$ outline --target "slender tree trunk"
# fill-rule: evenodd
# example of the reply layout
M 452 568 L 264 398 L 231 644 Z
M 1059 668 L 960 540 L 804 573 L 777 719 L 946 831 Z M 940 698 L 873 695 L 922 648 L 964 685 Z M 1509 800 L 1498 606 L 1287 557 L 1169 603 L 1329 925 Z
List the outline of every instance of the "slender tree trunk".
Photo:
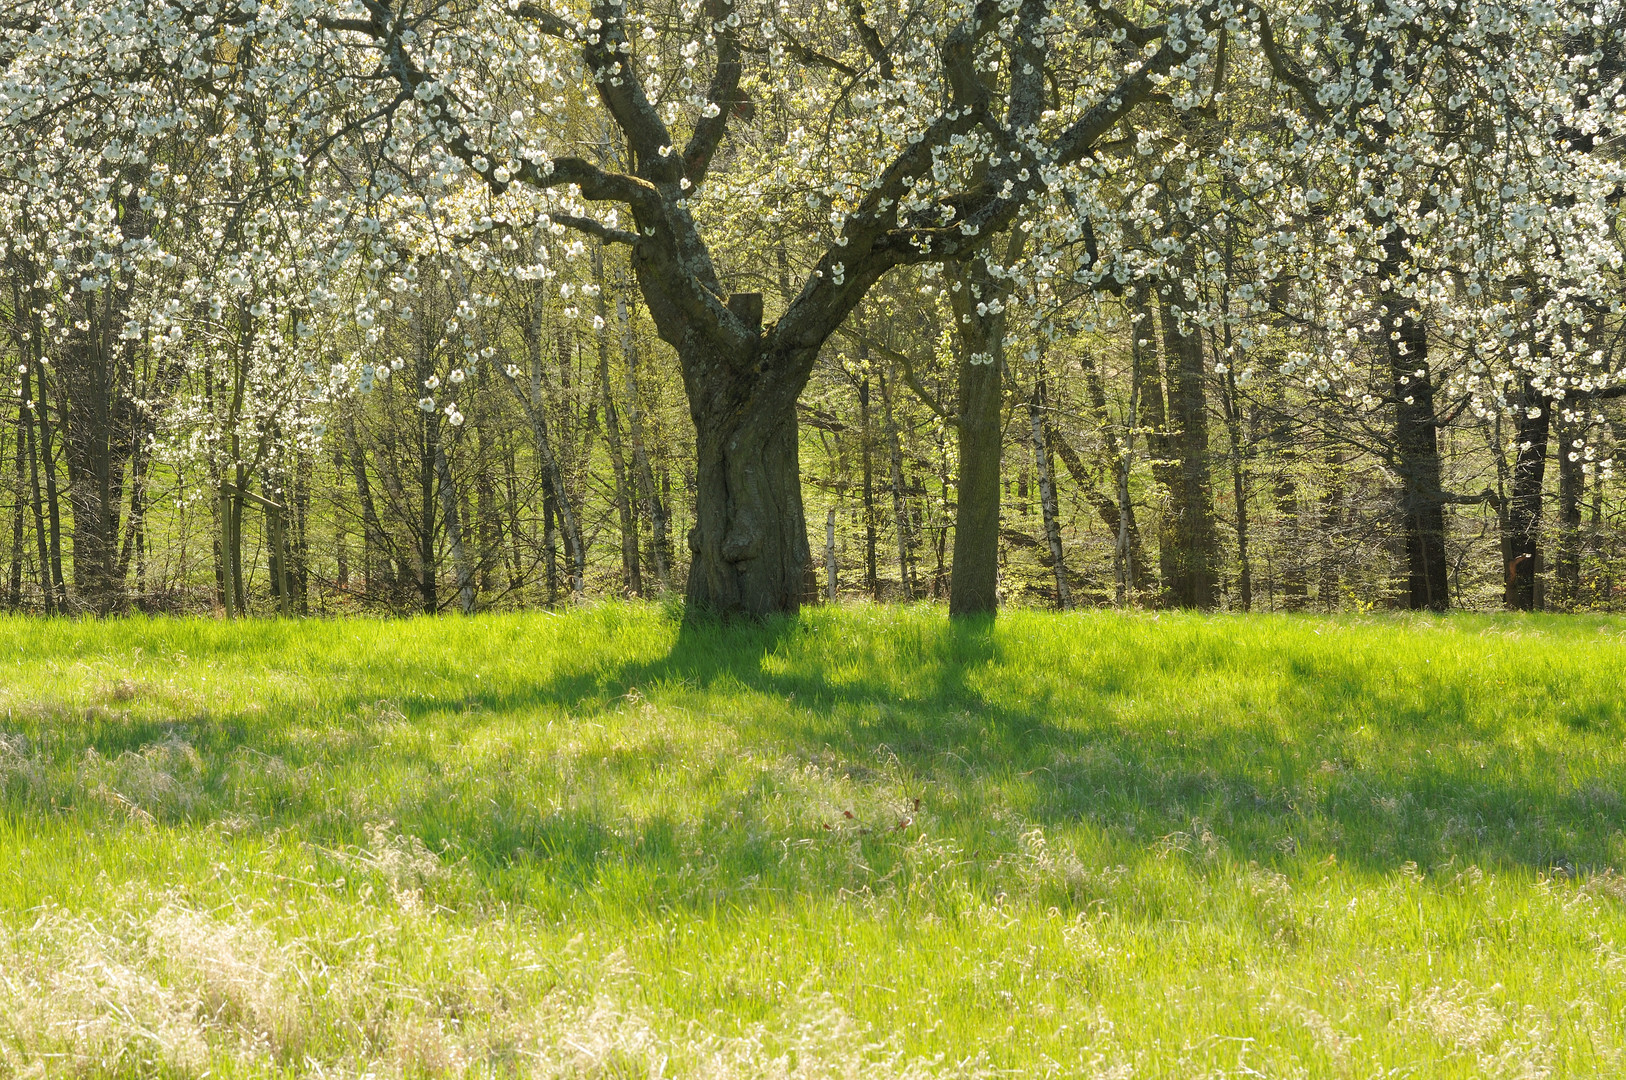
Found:
M 1298 479 L 1291 471 L 1292 455 L 1286 453 L 1275 486 L 1276 509 L 1281 522 L 1282 594 L 1285 608 L 1290 611 L 1302 610 L 1308 598 L 1308 584 L 1303 560 L 1302 539 L 1299 520 L 1300 508 Z
M 610 380 L 607 282 L 603 262 L 603 244 L 593 247 L 593 267 L 597 288 L 596 311 L 600 328 L 597 334 L 598 378 L 604 414 L 606 440 L 614 477 L 614 499 L 619 517 L 624 587 L 631 596 L 642 596 L 640 543 L 627 467 L 622 442 L 619 417 Z
M 1228 371 L 1222 386 L 1222 402 L 1229 444 L 1238 556 L 1238 602 L 1243 611 L 1251 611 L 1253 602 L 1253 577 L 1250 541 L 1250 519 L 1248 509 L 1249 467 L 1242 413 L 1233 374 Z
M 349 461 L 362 518 L 364 587 L 368 595 L 375 595 L 380 590 L 386 597 L 393 598 L 399 586 L 394 574 L 390 551 L 373 497 L 365 457 L 358 439 L 354 417 L 346 411 L 344 422 L 345 434 L 349 449 Z
M 498 511 L 495 478 L 497 463 L 489 430 L 489 423 L 483 418 L 477 429 L 477 448 L 480 465 L 476 473 L 476 526 L 478 551 L 476 588 L 481 592 L 490 593 L 496 588 L 494 578 L 501 561 L 504 544 L 502 519 Z M 489 385 L 482 385 L 482 398 L 489 395 Z M 485 370 L 481 369 L 481 383 L 485 384 Z
M 1046 385 L 1041 367 L 1029 405 L 1031 428 L 1031 438 L 1038 484 L 1044 530 L 1051 558 L 1056 590 L 1056 605 L 1059 610 L 1066 610 L 1073 605 L 1067 576 L 1059 520 L 1059 512 L 1049 449 L 1047 444 L 1044 411 L 1046 404 Z
M 508 542 L 504 547 L 508 564 L 508 582 L 510 590 L 517 590 L 528 581 L 527 565 L 521 545 L 525 534 L 521 524 L 521 500 L 516 455 L 510 435 L 505 431 L 502 438 L 503 447 L 504 495 Z
M 859 358 L 865 369 L 858 386 L 860 417 L 859 435 L 861 450 L 862 491 L 862 505 L 865 534 L 865 586 L 872 599 L 880 600 L 877 559 L 877 536 L 873 468 L 873 447 L 867 348 L 860 345 Z
M 901 588 L 905 599 L 914 600 L 916 593 L 916 576 L 913 552 L 915 530 L 911 527 L 903 468 L 904 463 L 900 430 L 896 421 L 890 385 L 886 373 L 881 372 L 878 379 L 883 408 L 884 433 L 888 444 L 889 476 L 897 541 Z
M 1577 425 L 1567 421 L 1560 421 L 1558 516 L 1553 585 L 1555 606 L 1562 610 L 1573 610 L 1581 598 L 1581 545 L 1582 501 L 1585 480 L 1582 456 L 1583 448 L 1578 445 L 1583 430 Z
M 12 537 L 8 581 L 8 606 L 13 610 L 20 609 L 22 602 L 22 592 L 25 533 L 27 461 L 25 427 L 27 421 L 26 406 L 19 405 L 16 433 L 15 466 L 13 481 L 13 504 Z
M 345 473 L 345 443 L 336 438 L 331 445 L 334 472 L 330 500 L 334 529 L 334 545 L 336 561 L 335 585 L 340 594 L 348 593 L 351 583 L 347 522 L 348 508 L 344 505 L 342 489 Z
M 1171 431 L 1167 390 L 1170 382 L 1164 378 L 1162 351 L 1155 338 L 1156 328 L 1148 288 L 1143 286 L 1135 292 L 1132 302 L 1132 359 L 1136 377 L 1135 395 L 1145 433 L 1153 478 L 1165 494 L 1163 510 L 1157 525 L 1159 602 L 1165 604 L 1180 578 L 1177 526 L 1182 515 L 1178 503 L 1182 490 L 1175 437 Z
M 1522 410 L 1517 419 L 1514 462 L 1511 471 L 1511 491 L 1505 516 L 1507 535 L 1504 545 L 1506 578 L 1506 603 L 1510 609 L 1528 611 L 1536 607 L 1538 575 L 1542 572 L 1540 541 L 1545 473 L 1551 424 L 1551 402 L 1526 378 L 1523 387 Z
M 559 575 L 557 514 L 557 501 L 551 486 L 545 489 L 543 504 L 544 530 L 545 580 L 548 607 L 558 603 L 559 587 L 558 581 Z
M 422 612 L 433 615 L 439 609 L 435 538 L 436 534 L 437 466 L 440 456 L 440 415 L 434 412 L 422 413 L 419 458 L 419 517 L 417 561 L 419 601 Z M 429 372 L 424 364 L 420 363 L 419 385 L 423 383 Z
M 45 507 L 48 524 L 49 562 L 42 561 L 42 577 L 46 577 L 50 600 L 47 606 L 48 611 L 64 611 L 67 605 L 67 592 L 62 560 L 60 497 L 52 430 L 49 420 L 49 404 L 46 398 L 47 384 L 42 374 L 40 381 L 40 391 L 35 413 L 38 426 L 38 443 L 45 483 Z
M 440 508 L 446 531 L 457 584 L 460 610 L 466 616 L 475 611 L 475 591 L 474 570 L 464 543 L 462 518 L 457 493 L 444 445 L 437 441 L 434 460 Z
M 289 507 L 291 534 L 288 551 L 290 572 L 289 583 L 297 615 L 309 614 L 310 602 L 309 522 L 311 489 L 313 485 L 313 463 L 310 451 L 300 446 L 294 453 L 294 487 Z
M 1114 495 L 1104 502 L 1094 477 L 1065 438 L 1053 428 L 1050 441 L 1070 474 L 1081 486 L 1115 539 L 1115 560 L 1118 581 L 1116 601 L 1121 606 L 1129 602 L 1129 592 L 1144 593 L 1152 587 L 1151 566 L 1145 557 L 1134 506 L 1130 496 L 1129 479 L 1133 454 L 1133 437 L 1139 418 L 1141 381 L 1138 368 L 1131 373 L 1131 398 L 1124 439 L 1120 441 L 1109 412 L 1104 382 L 1093 354 L 1085 350 L 1080 357 L 1090 404 L 1090 412 L 1102 442 L 1103 464 L 1113 479 Z M 1133 351 L 1138 363 L 1140 350 L 1138 346 Z
M 562 460 L 550 436 L 543 386 L 540 314 L 539 312 L 528 333 L 531 356 L 529 395 L 515 381 L 510 379 L 510 384 L 529 416 L 539 462 L 552 506 L 552 518 L 563 538 L 570 571 L 570 589 L 573 600 L 581 600 L 584 594 L 585 558 L 582 535 L 569 495 Z M 550 582 L 550 603 L 556 591 L 556 586 Z M 560 353 L 562 358 L 566 347 L 561 343 Z
M 599 379 L 603 405 L 606 440 L 613 472 L 613 496 L 619 520 L 623 569 L 623 583 L 628 595 L 642 596 L 640 544 L 627 467 L 623 451 L 618 411 L 614 402 L 608 363 L 608 346 L 601 335 L 599 347 Z M 601 312 L 606 302 L 601 290 L 599 301 Z
M 667 508 L 657 487 L 647 448 L 637 346 L 625 297 L 617 299 L 617 312 L 622 332 L 622 348 L 627 367 L 626 381 L 629 406 L 629 438 L 645 515 L 649 519 L 651 528 L 651 555 L 662 592 L 670 592 L 673 586 L 671 568 L 671 551 Z
M 144 550 L 146 526 L 146 476 L 149 463 L 138 438 L 131 450 L 130 469 L 130 493 L 122 546 L 119 554 L 116 575 L 120 582 L 128 580 L 130 567 L 134 563 L 136 571 L 136 594 L 138 598 L 144 597 L 147 591 Z
M 1342 522 L 1342 505 L 1344 497 L 1343 480 L 1344 464 L 1340 452 L 1329 449 L 1325 465 L 1326 476 L 1321 497 L 1321 520 L 1323 551 L 1321 562 L 1319 592 L 1323 608 L 1330 612 L 1339 608 L 1341 576 L 1337 548 L 1337 534 Z

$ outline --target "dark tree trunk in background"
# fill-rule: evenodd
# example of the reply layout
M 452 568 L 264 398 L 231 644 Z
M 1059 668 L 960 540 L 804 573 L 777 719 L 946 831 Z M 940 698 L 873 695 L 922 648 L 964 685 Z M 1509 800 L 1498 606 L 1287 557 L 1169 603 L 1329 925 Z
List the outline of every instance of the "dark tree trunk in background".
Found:
M 64 455 L 68 469 L 72 524 L 74 589 L 80 601 L 97 614 L 110 612 L 123 604 L 123 584 L 118 565 L 123 486 L 130 439 L 125 411 L 118 406 L 119 394 L 115 373 L 99 342 L 81 338 L 65 351 L 61 369 L 68 400 L 64 429 Z
M 602 328 L 597 337 L 599 386 L 604 415 L 604 427 L 614 480 L 613 496 L 619 520 L 624 587 L 629 596 L 643 596 L 640 543 L 630 480 L 622 443 L 619 412 L 616 405 L 610 377 L 608 325 L 609 321 L 608 296 L 609 283 L 605 276 L 602 245 L 595 245 L 593 252 L 593 269 L 597 286 L 596 309 Z
M 1339 607 L 1341 574 L 1337 554 L 1337 531 L 1342 522 L 1343 484 L 1343 461 L 1340 452 L 1331 449 L 1327 454 L 1325 479 L 1321 499 L 1321 517 L 1323 552 L 1320 569 L 1319 598 L 1324 609 L 1330 612 Z
M 1071 592 L 1067 578 L 1061 534 L 1053 464 L 1046 434 L 1047 428 L 1043 412 L 1047 406 L 1045 381 L 1041 368 L 1029 405 L 1032 444 L 1037 475 L 1044 531 L 1051 559 L 1056 592 L 1056 608 L 1066 610 L 1072 606 Z
M 872 599 L 880 600 L 877 552 L 877 535 L 874 487 L 872 422 L 870 403 L 870 380 L 867 370 L 861 376 L 858 387 L 859 400 L 862 485 L 862 504 L 865 534 L 865 585 Z M 860 348 L 860 362 L 868 362 L 867 348 Z
M 997 610 L 998 544 L 1002 442 L 1002 388 L 1004 312 L 979 314 L 976 306 L 997 298 L 995 283 L 982 260 L 974 260 L 956 275 L 958 289 L 952 293 L 960 340 L 958 411 L 959 476 L 950 590 L 950 616 L 990 615 Z
M 463 522 L 455 484 L 443 442 L 436 442 L 434 458 L 437 492 L 457 584 L 460 612 L 466 615 L 475 611 L 475 589 L 474 568 L 468 556 L 464 540 Z
M 1298 479 L 1291 470 L 1293 461 L 1291 451 L 1284 447 L 1283 469 L 1278 476 L 1274 491 L 1278 514 L 1281 520 L 1282 593 L 1285 609 L 1291 611 L 1303 610 L 1308 597 L 1308 584 L 1304 558 L 1303 539 L 1299 521 L 1300 507 Z
M 1537 607 L 1537 578 L 1542 569 L 1540 542 L 1544 484 L 1551 419 L 1551 402 L 1526 379 L 1523 388 L 1523 408 L 1517 419 L 1514 462 L 1511 471 L 1511 488 L 1506 515 L 1507 537 L 1504 548 L 1506 563 L 1506 604 L 1510 609 L 1528 611 Z
M 362 517 L 364 587 L 369 595 L 381 594 L 392 599 L 398 588 L 389 545 L 376 509 L 366 465 L 366 459 L 357 436 L 355 418 L 347 410 L 344 421 L 345 434 L 349 452 L 348 457 Z
M 916 573 L 913 552 L 915 530 L 912 526 L 907 501 L 903 468 L 904 460 L 899 427 L 895 419 L 891 391 L 887 375 L 883 372 L 878 379 L 883 408 L 884 432 L 887 440 L 889 468 L 889 485 L 891 490 L 901 583 L 904 599 L 913 600 L 916 594 Z
M 417 561 L 419 602 L 423 612 L 434 615 L 438 610 L 438 601 L 435 540 L 436 528 L 436 465 L 439 452 L 439 415 L 431 412 L 423 416 L 419 463 L 419 519 Z M 425 376 L 419 378 L 421 385 Z
M 26 474 L 26 439 L 24 434 L 26 419 L 26 410 L 20 404 L 16 429 L 15 466 L 13 481 L 13 507 L 10 557 L 7 590 L 8 606 L 14 610 L 20 608 L 22 599 L 23 559 L 25 542 Z
M 1440 422 L 1436 411 L 1425 324 L 1414 316 L 1410 301 L 1397 293 L 1409 255 L 1405 233 L 1392 228 L 1384 242 L 1384 258 L 1379 268 L 1380 278 L 1390 285 L 1383 304 L 1383 341 L 1392 378 L 1395 403 L 1395 463 L 1402 482 L 1400 510 L 1406 550 L 1407 606 L 1413 610 L 1445 611 L 1449 605 L 1442 470 L 1438 441 Z
M 671 547 L 668 535 L 668 511 L 655 482 L 646 439 L 637 343 L 633 334 L 627 303 L 624 297 L 617 300 L 617 314 L 621 329 L 623 354 L 627 367 L 626 377 L 628 404 L 629 438 L 642 506 L 651 528 L 650 553 L 661 591 L 670 591 L 673 586 L 671 571 Z
M 1210 480 L 1203 343 L 1196 326 L 1183 326 L 1174 305 L 1166 296 L 1159 307 L 1168 368 L 1170 440 L 1176 463 L 1168 474 L 1171 484 L 1170 501 L 1163 531 L 1165 603 L 1173 607 L 1213 608 L 1218 602 L 1218 547 Z
M 60 612 L 66 609 L 68 599 L 62 560 L 60 494 L 53 429 L 50 423 L 50 406 L 47 397 L 48 381 L 41 375 L 39 382 L 39 390 L 34 411 L 38 426 L 37 444 L 44 477 L 44 508 L 48 530 L 48 562 L 42 558 L 41 574 L 50 596 L 47 606 L 48 611 Z
M 1251 455 L 1243 422 L 1242 403 L 1236 387 L 1234 372 L 1228 371 L 1221 385 L 1222 404 L 1228 439 L 1235 517 L 1238 564 L 1238 603 L 1243 611 L 1251 611 L 1253 603 L 1253 575 L 1251 537 L 1251 523 L 1248 503 Z

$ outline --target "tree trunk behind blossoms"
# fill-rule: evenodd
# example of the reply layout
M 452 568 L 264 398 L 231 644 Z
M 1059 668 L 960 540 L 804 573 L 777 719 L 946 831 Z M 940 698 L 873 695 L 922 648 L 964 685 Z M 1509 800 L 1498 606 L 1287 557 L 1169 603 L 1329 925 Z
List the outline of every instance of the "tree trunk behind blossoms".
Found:
M 1386 343 L 1395 396 L 1395 461 L 1402 483 L 1400 508 L 1406 548 L 1407 606 L 1413 610 L 1445 611 L 1449 605 L 1443 493 L 1438 438 L 1440 423 L 1435 407 L 1425 326 L 1409 314 L 1406 301 L 1396 297 L 1385 304 Z
M 1214 515 L 1209 464 L 1203 343 L 1196 327 L 1182 327 L 1177 313 L 1165 298 L 1160 310 L 1168 374 L 1168 410 L 1175 429 L 1170 436 L 1175 464 L 1169 474 L 1170 498 L 1161 539 L 1164 550 L 1165 602 L 1172 607 L 1212 608 L 1218 604 L 1218 540 Z
M 76 340 L 65 352 L 59 365 L 69 398 L 64 427 L 64 455 L 69 473 L 69 497 L 72 510 L 73 570 L 74 588 L 80 603 L 100 615 L 123 606 L 124 580 L 118 569 L 125 471 L 133 446 L 127 408 L 120 403 L 120 380 L 103 341 L 96 340 L 97 321 L 92 321 L 92 332 Z
M 1524 411 L 1518 420 L 1515 439 L 1517 449 L 1511 477 L 1511 493 L 1507 513 L 1508 542 L 1505 549 L 1507 580 L 1506 605 L 1515 610 L 1531 611 L 1536 607 L 1536 580 L 1540 565 L 1540 534 L 1544 483 L 1550 429 L 1551 403 L 1533 387 L 1527 378 L 1523 398 Z

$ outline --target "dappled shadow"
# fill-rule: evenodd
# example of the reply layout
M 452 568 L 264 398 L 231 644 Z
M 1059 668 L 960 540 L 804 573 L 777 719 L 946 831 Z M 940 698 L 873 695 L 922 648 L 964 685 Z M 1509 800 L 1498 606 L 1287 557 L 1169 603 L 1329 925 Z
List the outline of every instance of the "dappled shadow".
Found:
M 112 764 L 178 739 L 199 757 L 193 791 L 154 798 L 153 819 L 179 826 L 236 816 L 261 833 L 292 829 L 316 845 L 356 844 L 362 817 L 386 815 L 433 847 L 466 856 L 504 899 L 547 907 L 597 887 L 652 906 L 736 902 L 756 890 L 901 887 L 909 881 L 921 832 L 954 844 L 956 873 L 990 893 L 1006 888 L 1027 829 L 1081 836 L 1114 859 L 1256 862 L 1291 870 L 1330 860 L 1377 875 L 1411 864 L 1577 871 L 1619 861 L 1626 778 L 1614 764 L 1589 776 L 1570 752 L 1530 742 L 1485 708 L 1495 687 L 1416 671 L 1406 684 L 1353 656 L 1257 647 L 1243 658 L 1189 632 L 1164 639 L 1125 621 L 1144 640 L 1125 645 L 1099 635 L 1068 645 L 992 623 L 912 617 L 896 625 L 786 618 L 739 626 L 683 625 L 668 651 L 616 660 L 581 654 L 532 680 L 492 688 L 470 685 L 461 697 L 403 694 L 382 703 L 360 692 L 330 704 L 352 720 L 316 732 L 296 711 L 220 717 L 179 701 L 167 719 L 122 715 L 114 701 L 68 717 L 34 747 L 81 779 L 43 796 L 0 771 L 6 813 L 30 815 L 106 809 L 122 774 Z M 447 766 L 444 743 L 417 734 L 453 716 L 453 737 L 472 746 L 519 722 L 617 726 L 642 702 L 657 710 L 694 708 L 724 700 L 728 743 L 702 761 L 683 740 L 527 756 L 517 743 L 474 775 Z M 579 797 L 585 785 L 634 790 L 668 767 L 711 771 L 696 806 L 619 812 L 609 800 Z M 1623 727 L 1619 704 L 1576 694 L 1536 721 L 1618 745 Z M 334 761 L 397 776 L 389 798 L 360 807 L 301 776 Z M 786 798 L 799 768 L 819 774 L 821 796 Z M 1275 663 L 1273 684 L 1238 676 L 1238 663 Z M 1060 900 L 1080 906 L 1096 899 L 1087 875 Z M 85 772 L 88 749 L 105 764 Z

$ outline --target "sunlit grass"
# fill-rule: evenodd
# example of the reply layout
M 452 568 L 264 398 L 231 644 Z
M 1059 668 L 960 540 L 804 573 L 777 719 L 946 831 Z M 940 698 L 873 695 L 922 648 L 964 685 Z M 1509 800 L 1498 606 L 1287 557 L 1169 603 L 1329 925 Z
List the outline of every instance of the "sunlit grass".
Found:
M 1626 622 L 1584 617 L 1312 618 L 1009 614 L 991 626 L 952 626 L 933 609 L 825 608 L 767 627 L 681 630 L 655 607 L 603 606 L 571 613 L 394 622 L 0 621 L 0 1074 L 955 1076 L 1626 1076 Z

